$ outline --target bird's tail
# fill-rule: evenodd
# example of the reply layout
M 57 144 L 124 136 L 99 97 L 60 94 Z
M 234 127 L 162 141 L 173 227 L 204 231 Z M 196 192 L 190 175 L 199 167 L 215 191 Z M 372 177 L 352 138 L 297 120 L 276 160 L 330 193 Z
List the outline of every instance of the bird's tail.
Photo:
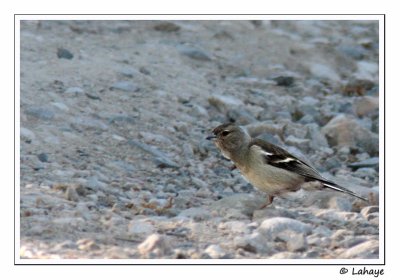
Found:
M 364 201 L 368 202 L 368 200 L 347 189 L 332 182 L 323 180 L 323 181 L 321 180 L 322 183 L 324 187 L 337 191 L 348 194 L 349 195 L 356 197 Z

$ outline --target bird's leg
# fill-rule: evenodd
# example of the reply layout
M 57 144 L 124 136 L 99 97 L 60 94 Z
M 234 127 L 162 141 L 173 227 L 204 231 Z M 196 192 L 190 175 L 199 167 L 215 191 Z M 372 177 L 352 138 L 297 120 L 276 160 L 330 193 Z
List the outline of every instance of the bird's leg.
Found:
M 260 210 L 263 209 L 272 204 L 274 197 L 275 196 L 269 195 L 268 194 L 267 203 L 261 206 Z

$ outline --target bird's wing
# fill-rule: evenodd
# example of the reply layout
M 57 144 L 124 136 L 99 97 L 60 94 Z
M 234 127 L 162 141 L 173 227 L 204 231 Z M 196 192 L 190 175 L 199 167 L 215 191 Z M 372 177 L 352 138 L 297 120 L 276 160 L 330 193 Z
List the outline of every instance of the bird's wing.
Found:
M 265 141 L 261 139 L 254 139 L 250 142 L 249 147 L 256 146 L 264 156 L 265 163 L 266 163 L 275 167 L 284 169 L 298 174 L 303 176 L 307 180 L 320 180 L 326 181 L 315 169 L 305 162 L 299 159 L 285 150 L 275 145 Z

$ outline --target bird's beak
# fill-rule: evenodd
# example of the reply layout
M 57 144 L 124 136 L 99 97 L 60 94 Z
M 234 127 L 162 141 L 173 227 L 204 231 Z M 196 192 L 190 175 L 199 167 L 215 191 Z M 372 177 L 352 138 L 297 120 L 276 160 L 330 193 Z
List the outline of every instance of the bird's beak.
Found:
M 214 135 L 210 135 L 205 138 L 208 140 L 210 140 L 218 138 Z

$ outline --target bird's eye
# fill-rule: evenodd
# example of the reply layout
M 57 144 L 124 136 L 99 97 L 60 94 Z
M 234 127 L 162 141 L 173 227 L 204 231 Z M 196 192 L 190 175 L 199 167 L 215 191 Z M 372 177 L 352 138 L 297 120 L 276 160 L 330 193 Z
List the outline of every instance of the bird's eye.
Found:
M 226 136 L 231 132 L 227 130 L 223 131 L 221 134 L 222 136 Z

